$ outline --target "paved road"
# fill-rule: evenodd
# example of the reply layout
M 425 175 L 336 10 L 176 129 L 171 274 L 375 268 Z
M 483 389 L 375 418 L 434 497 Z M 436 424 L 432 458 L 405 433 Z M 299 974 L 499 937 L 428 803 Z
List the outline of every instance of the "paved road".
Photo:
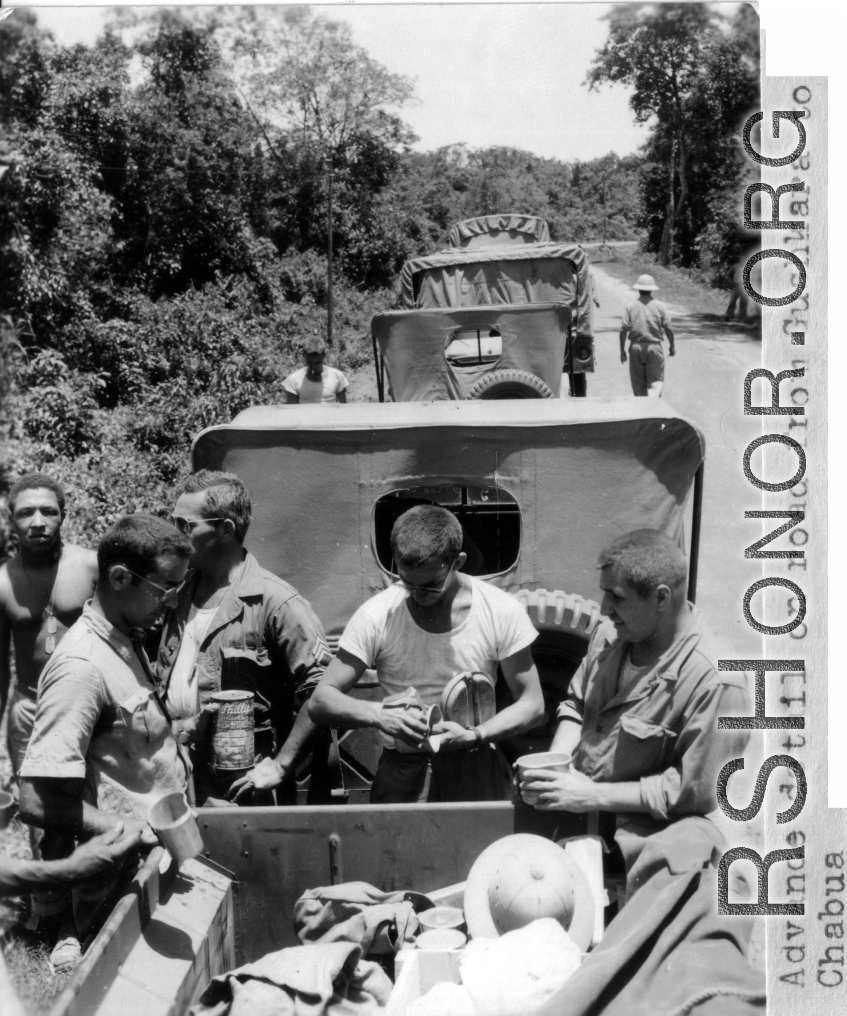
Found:
M 748 371 L 761 364 L 761 343 L 751 330 L 721 321 L 722 304 L 718 304 L 715 315 L 690 315 L 683 309 L 670 305 L 676 337 L 677 356 L 666 359 L 666 379 L 663 396 L 674 408 L 697 423 L 706 436 L 706 462 L 698 598 L 716 637 L 716 648 L 722 658 L 759 653 L 760 640 L 744 621 L 741 609 L 742 597 L 750 583 L 761 577 L 761 567 L 743 558 L 743 550 L 758 536 L 760 523 L 744 520 L 744 511 L 758 508 L 760 497 L 744 477 L 741 461 L 745 446 L 762 432 L 761 418 L 742 418 L 743 380 Z M 600 308 L 595 308 L 597 370 L 588 380 L 588 395 L 631 395 L 627 366 L 619 362 L 619 328 L 624 306 L 637 297 L 634 291 L 596 266 L 592 266 Z

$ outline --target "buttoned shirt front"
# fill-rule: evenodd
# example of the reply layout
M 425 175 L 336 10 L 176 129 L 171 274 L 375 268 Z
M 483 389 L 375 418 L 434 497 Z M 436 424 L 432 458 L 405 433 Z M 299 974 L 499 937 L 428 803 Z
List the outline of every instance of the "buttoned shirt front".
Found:
M 745 730 L 718 730 L 719 716 L 751 715 L 751 699 L 745 675 L 735 672 L 716 672 L 699 613 L 693 604 L 686 628 L 654 666 L 639 676 L 632 687 L 619 689 L 620 674 L 630 644 L 617 639 L 610 621 L 599 627 L 558 711 L 559 717 L 581 723 L 581 736 L 573 758 L 575 767 L 593 780 L 604 782 L 639 782 L 642 805 L 656 823 L 688 814 L 706 815 L 717 807 L 715 791 L 718 772 L 728 760 L 743 755 L 749 735 Z M 619 816 L 619 824 L 645 819 L 641 816 Z
M 166 793 L 187 790 L 186 766 L 144 665 L 129 637 L 110 624 L 89 602 L 46 665 L 40 679 L 33 732 L 20 773 L 25 777 L 84 780 L 84 798 L 101 810 L 145 822 L 149 805 Z
M 225 593 L 197 651 L 197 685 L 201 705 L 208 704 L 213 693 L 222 690 L 246 690 L 254 694 L 256 728 L 274 727 L 279 745 L 285 741 L 291 727 L 296 692 L 305 695 L 315 686 L 332 657 L 320 622 L 308 602 L 287 582 L 261 567 L 253 554 L 246 553 L 242 566 Z M 158 677 L 166 691 L 176 660 L 199 577 L 195 574 L 189 577 L 176 608 L 166 614 L 157 660 Z

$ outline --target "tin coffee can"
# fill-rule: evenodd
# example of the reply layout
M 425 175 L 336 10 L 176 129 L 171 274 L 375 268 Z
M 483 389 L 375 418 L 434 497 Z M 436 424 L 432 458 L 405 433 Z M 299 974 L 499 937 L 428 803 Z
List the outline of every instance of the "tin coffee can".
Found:
M 247 769 L 253 767 L 255 755 L 253 701 L 255 696 L 250 691 L 218 691 L 211 696 L 212 701 L 218 704 L 218 710 L 214 717 L 212 744 L 212 764 L 216 769 L 231 770 Z

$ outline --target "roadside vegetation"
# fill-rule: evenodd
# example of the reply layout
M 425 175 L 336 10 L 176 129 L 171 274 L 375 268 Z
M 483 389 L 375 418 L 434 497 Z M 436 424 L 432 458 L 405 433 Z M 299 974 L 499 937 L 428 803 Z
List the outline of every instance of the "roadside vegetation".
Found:
M 0 28 L 0 359 L 4 379 L 0 494 L 25 469 L 48 468 L 76 492 L 67 535 L 88 544 L 123 511 L 164 511 L 168 489 L 187 467 L 189 441 L 203 426 L 226 421 L 248 404 L 281 402 L 281 380 L 297 364 L 299 342 L 326 329 L 327 165 L 331 160 L 334 192 L 335 340 L 330 362 L 351 371 L 370 357 L 369 320 L 374 312 L 394 305 L 396 276 L 405 258 L 444 246 L 450 225 L 472 215 L 518 210 L 546 218 L 554 238 L 580 241 L 637 239 L 663 263 L 694 267 L 723 285 L 742 244 L 735 205 L 743 164 L 737 148 L 737 120 L 755 100 L 758 47 L 756 14 L 745 4 L 730 18 L 686 3 L 617 6 L 609 16 L 609 42 L 595 56 L 585 83 L 590 87 L 627 85 L 635 118 L 653 125 L 644 152 L 568 164 L 503 147 L 477 152 L 460 143 L 431 153 L 413 152 L 414 135 L 401 117 L 414 85 L 379 65 L 352 41 L 349 28 L 307 8 L 124 9 L 95 45 L 67 48 L 40 29 L 32 11 L 18 9 Z

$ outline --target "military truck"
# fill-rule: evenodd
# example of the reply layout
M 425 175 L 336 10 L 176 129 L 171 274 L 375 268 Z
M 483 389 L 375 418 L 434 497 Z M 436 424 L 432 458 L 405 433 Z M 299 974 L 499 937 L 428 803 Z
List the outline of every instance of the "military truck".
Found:
M 586 396 L 586 374 L 594 370 L 592 285 L 587 256 L 577 244 L 551 242 L 547 223 L 533 215 L 489 215 L 460 222 L 450 232 L 448 249 L 406 262 L 400 275 L 402 310 L 377 314 L 371 322 L 379 398 L 397 401 L 536 398 L 558 397 L 565 377 L 570 395 Z
M 451 400 L 321 406 L 251 407 L 227 424 L 207 429 L 193 442 L 193 467 L 231 470 L 243 478 L 253 494 L 254 518 L 246 544 L 264 566 L 286 577 L 311 601 L 333 642 L 362 601 L 395 580 L 387 541 L 393 521 L 408 505 L 427 501 L 453 510 L 479 549 L 468 569 L 516 595 L 540 633 L 532 649 L 550 705 L 564 691 L 598 622 L 596 557 L 602 546 L 620 533 L 646 526 L 661 530 L 688 550 L 690 599 L 695 596 L 705 439 L 697 427 L 660 400 L 591 398 L 526 401 Z M 341 733 L 340 767 L 345 780 L 335 803 L 309 807 L 201 809 L 199 821 L 205 852 L 178 872 L 162 865 L 162 850 L 157 847 L 96 938 L 53 1010 L 53 1016 L 142 1012 L 147 1016 L 184 1013 L 214 975 L 296 941 L 291 926 L 294 901 L 308 888 L 351 880 L 427 892 L 463 882 L 481 849 L 515 829 L 515 810 L 510 803 L 372 806 L 366 800 L 379 746 L 366 732 Z M 549 724 L 506 746 L 512 755 L 546 748 Z M 362 694 L 380 697 L 373 680 Z

